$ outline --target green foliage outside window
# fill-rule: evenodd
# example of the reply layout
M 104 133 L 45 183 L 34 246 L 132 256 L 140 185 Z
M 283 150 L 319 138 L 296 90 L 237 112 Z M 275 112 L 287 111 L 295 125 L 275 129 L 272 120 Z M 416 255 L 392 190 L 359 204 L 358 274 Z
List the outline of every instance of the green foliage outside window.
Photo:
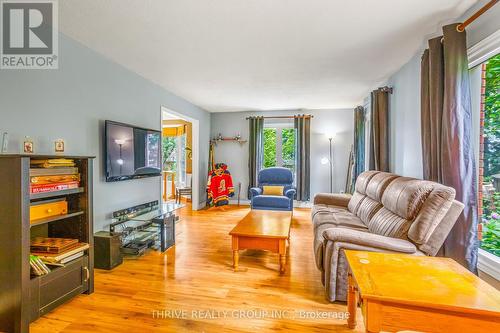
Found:
M 488 199 L 483 200 L 483 207 L 484 211 L 483 216 L 483 227 L 481 248 L 500 257 L 500 212 L 499 214 L 500 206 L 500 192 L 494 192 L 492 196 L 487 198 Z
M 500 193 L 498 190 L 498 184 L 494 187 L 493 176 L 500 174 L 500 54 L 487 61 L 486 68 L 485 109 L 483 134 L 484 142 L 484 184 L 483 188 L 491 188 L 486 194 L 483 190 L 483 214 L 482 219 L 483 231 L 482 235 L 481 248 L 500 257 Z
M 485 101 L 484 136 L 484 170 L 485 180 L 489 181 L 492 175 L 499 174 L 500 172 L 500 54 L 490 59 L 486 65 L 486 78 Z
M 264 168 L 279 166 L 282 166 L 290 169 L 293 171 L 295 168 L 295 128 L 282 128 L 280 131 L 275 128 L 264 128 L 264 155 L 263 164 Z M 276 142 L 281 131 L 281 152 L 277 150 Z M 282 165 L 278 165 L 278 160 L 282 160 Z M 280 158 L 278 158 L 277 154 L 281 154 Z
M 294 170 L 295 166 L 295 128 L 288 128 L 286 129 L 282 129 L 282 151 L 283 167 L 285 167 Z
M 176 146 L 176 138 L 174 137 L 163 137 L 162 140 L 162 150 L 163 166 L 165 171 L 171 171 L 176 170 L 176 167 L 175 156 L 171 156 L 174 151 Z
M 264 155 L 263 164 L 264 168 L 275 167 L 277 162 L 276 155 L 276 128 L 264 128 L 263 135 L 264 133 Z

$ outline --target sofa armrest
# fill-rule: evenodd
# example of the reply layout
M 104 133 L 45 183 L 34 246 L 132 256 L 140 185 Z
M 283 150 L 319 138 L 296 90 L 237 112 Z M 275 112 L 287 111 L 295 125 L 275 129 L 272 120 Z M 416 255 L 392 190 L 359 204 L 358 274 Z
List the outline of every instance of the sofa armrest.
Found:
M 398 252 L 411 254 L 416 253 L 417 249 L 414 244 L 406 240 L 388 237 L 361 231 L 344 228 L 331 228 L 324 231 L 323 234 L 324 239 L 328 241 L 350 243 L 370 247 L 377 249 Z
M 314 204 L 321 204 L 339 206 L 343 207 L 347 207 L 352 195 L 348 194 L 341 194 L 323 193 L 319 193 L 315 195 L 314 200 Z
M 262 193 L 262 189 L 257 187 L 253 187 L 255 188 L 250 188 L 251 198 L 255 197 L 253 196 L 261 195 Z
M 296 189 L 292 188 L 287 190 L 286 190 L 284 194 L 287 197 L 291 200 L 293 200 L 295 196 L 296 192 Z

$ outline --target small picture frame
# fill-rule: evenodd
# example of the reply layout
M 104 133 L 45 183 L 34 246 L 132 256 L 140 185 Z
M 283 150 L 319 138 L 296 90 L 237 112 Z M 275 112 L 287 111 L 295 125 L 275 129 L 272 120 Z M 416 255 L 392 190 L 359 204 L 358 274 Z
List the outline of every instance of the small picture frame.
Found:
M 60 139 L 59 139 L 57 140 L 56 140 L 54 144 L 55 144 L 55 152 L 58 153 L 63 153 L 65 150 L 65 144 L 64 140 Z
M 29 138 L 25 138 L 24 142 L 23 143 L 23 149 L 24 153 L 29 154 L 33 154 L 34 152 L 34 146 L 33 141 Z

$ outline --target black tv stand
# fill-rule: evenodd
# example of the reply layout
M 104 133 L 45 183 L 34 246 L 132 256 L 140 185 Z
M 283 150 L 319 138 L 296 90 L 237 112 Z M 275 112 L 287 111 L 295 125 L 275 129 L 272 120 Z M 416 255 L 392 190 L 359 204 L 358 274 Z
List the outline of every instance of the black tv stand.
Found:
M 110 227 L 110 233 L 119 234 L 121 238 L 121 252 L 126 255 L 140 255 L 144 253 L 146 249 L 153 248 L 163 252 L 175 244 L 175 222 L 179 219 L 175 214 L 176 210 L 183 207 L 183 205 L 170 203 L 160 206 L 159 201 L 154 201 L 113 212 L 113 221 Z

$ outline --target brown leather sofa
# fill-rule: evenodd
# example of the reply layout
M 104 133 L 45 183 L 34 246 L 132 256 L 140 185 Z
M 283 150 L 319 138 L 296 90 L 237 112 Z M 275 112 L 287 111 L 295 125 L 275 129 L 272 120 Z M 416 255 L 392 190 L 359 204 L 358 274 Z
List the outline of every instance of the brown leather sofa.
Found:
M 464 208 L 463 204 L 455 200 L 455 189 L 434 182 L 399 176 L 394 174 L 376 171 L 368 171 L 361 174 L 356 181 L 354 194 L 319 194 L 315 196 L 312 217 L 314 229 L 314 250 L 317 268 L 322 272 L 322 281 L 325 287 L 326 298 L 330 301 L 345 301 L 347 285 L 347 266 L 344 249 L 405 253 L 415 255 L 424 255 L 435 256 Z

